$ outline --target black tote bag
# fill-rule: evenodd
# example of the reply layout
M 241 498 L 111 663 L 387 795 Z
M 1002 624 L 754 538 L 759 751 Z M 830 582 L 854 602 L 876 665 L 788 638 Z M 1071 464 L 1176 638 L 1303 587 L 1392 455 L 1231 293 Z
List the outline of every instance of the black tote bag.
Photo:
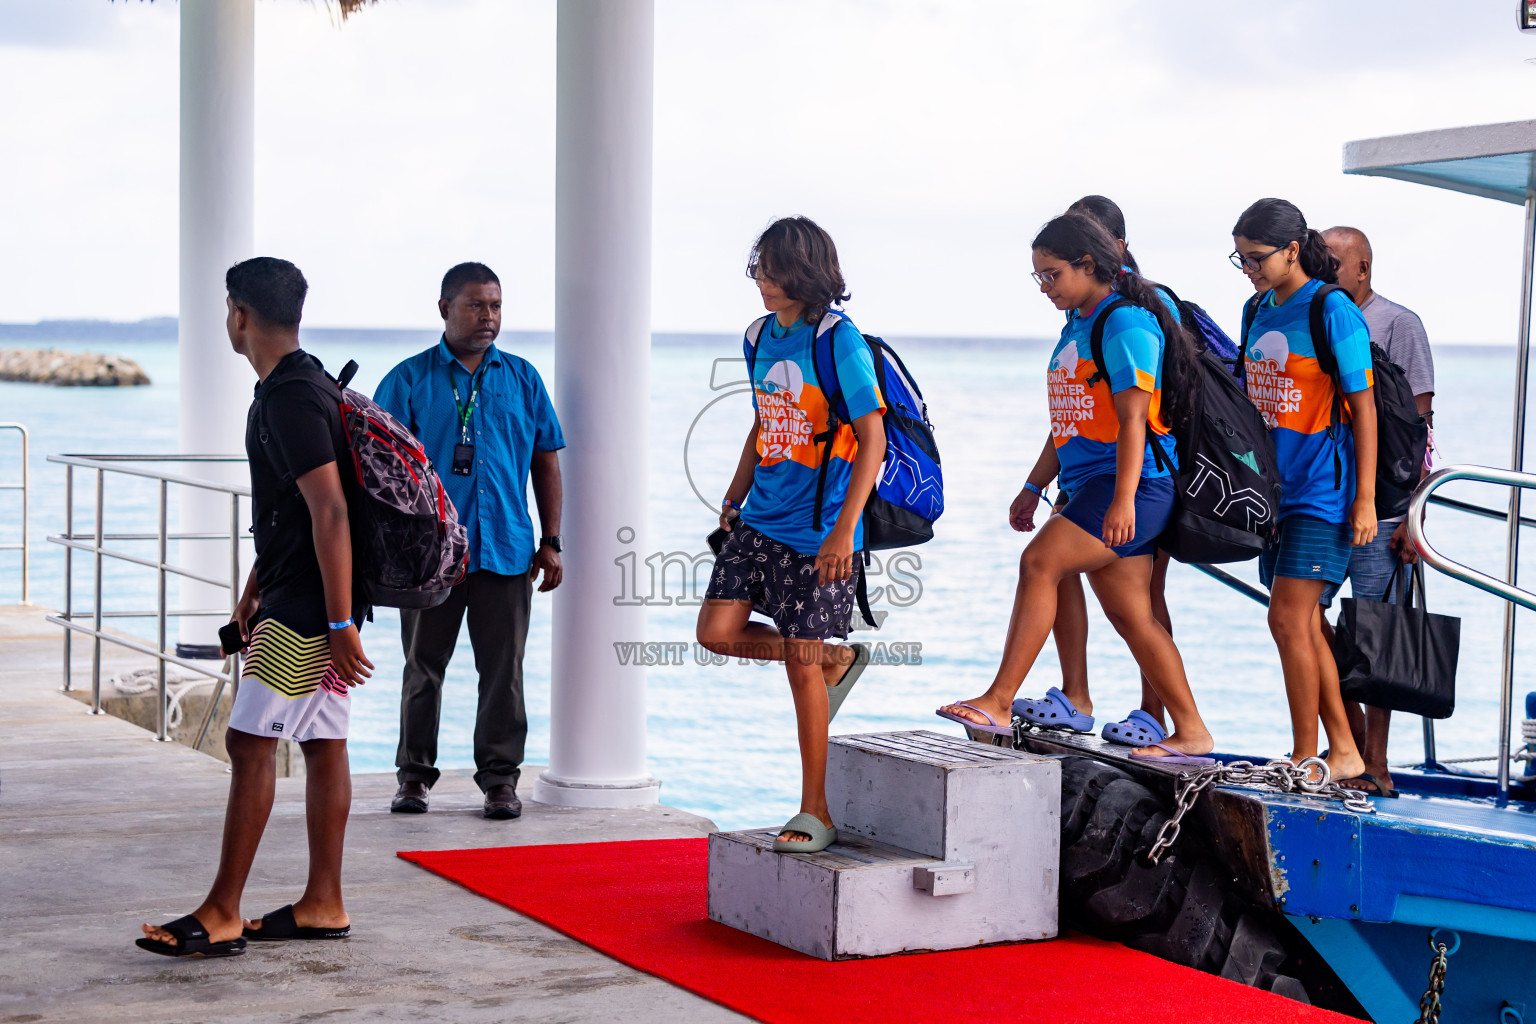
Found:
M 1335 633 L 1334 648 L 1343 698 L 1372 706 L 1438 719 L 1449 718 L 1454 709 L 1455 677 L 1459 650 L 1460 618 L 1428 613 L 1423 606 L 1423 568 L 1415 565 L 1401 604 L 1352 598 L 1343 599 Z M 1399 563 L 1388 584 L 1389 594 L 1398 588 Z

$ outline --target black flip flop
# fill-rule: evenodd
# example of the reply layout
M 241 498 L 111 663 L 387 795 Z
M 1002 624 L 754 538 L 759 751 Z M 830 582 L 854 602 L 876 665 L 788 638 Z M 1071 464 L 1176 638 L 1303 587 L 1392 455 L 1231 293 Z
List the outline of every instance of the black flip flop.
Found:
M 157 954 L 174 957 L 220 957 L 244 954 L 247 943 L 244 937 L 217 942 L 210 942 L 208 932 L 195 916 L 189 914 L 176 920 L 159 926 L 170 933 L 179 941 L 175 945 L 146 937 L 137 939 L 135 943 L 138 947 Z
M 1377 777 L 1368 773 L 1363 773 L 1349 779 L 1342 780 L 1340 784 L 1348 782 L 1366 782 L 1370 788 L 1354 787 L 1344 787 L 1369 794 L 1389 798 L 1398 798 L 1400 794 L 1396 790 L 1385 788 Z
M 337 928 L 298 926 L 294 917 L 293 908 L 291 904 L 264 915 L 259 930 L 247 927 L 243 931 L 244 937 L 253 941 L 307 940 L 330 940 L 346 938 L 350 935 L 350 925 Z

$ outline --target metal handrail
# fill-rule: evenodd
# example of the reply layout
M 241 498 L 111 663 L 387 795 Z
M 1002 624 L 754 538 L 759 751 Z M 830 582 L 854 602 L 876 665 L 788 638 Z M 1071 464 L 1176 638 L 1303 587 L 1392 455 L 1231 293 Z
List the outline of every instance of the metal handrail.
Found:
M 1432 494 L 1427 500 L 1429 504 L 1466 512 L 1483 517 L 1507 523 L 1509 516 L 1508 511 L 1502 511 L 1473 503 Z M 1520 516 L 1520 525 L 1526 527 L 1536 527 L 1536 517 Z
M 63 690 L 71 689 L 71 643 L 75 632 L 93 638 L 91 713 L 101 714 L 101 653 L 103 641 L 155 658 L 158 666 L 158 701 L 155 740 L 167 741 L 167 664 L 172 664 L 215 680 L 216 686 L 193 747 L 201 748 L 226 684 L 234 685 L 239 678 L 240 654 L 228 657 L 220 671 L 167 651 L 167 621 L 173 618 L 232 614 L 241 594 L 240 542 L 248 537 L 240 528 L 240 499 L 250 497 L 250 487 L 191 477 L 146 465 L 156 463 L 245 463 L 245 456 L 160 454 L 60 454 L 48 456 L 48 461 L 65 466 L 65 530 L 46 539 L 62 548 L 65 560 L 63 613 L 45 617 L 63 628 L 64 665 Z M 158 483 L 158 529 L 152 533 L 107 533 L 104 526 L 106 476 L 110 474 L 153 480 Z M 231 502 L 228 532 L 170 532 L 168 528 L 168 488 L 173 485 L 226 494 Z M 103 563 L 109 559 L 153 569 L 157 576 L 157 608 L 152 611 L 106 611 L 103 607 Z M 230 575 L 226 581 L 168 562 L 168 545 L 171 540 L 226 540 L 230 547 Z M 229 590 L 229 609 L 171 609 L 167 601 L 167 580 L 173 575 Z M 94 527 L 89 534 L 74 531 L 74 481 L 77 468 L 95 473 Z M 94 608 L 77 614 L 73 602 L 73 559 L 76 551 L 90 553 L 94 562 Z M 102 628 L 104 618 L 156 618 L 157 642 L 153 645 Z M 105 546 L 108 540 L 157 541 L 155 557 L 145 557 Z M 89 614 L 90 626 L 76 619 Z
M 1247 582 L 1215 565 L 1206 563 L 1190 563 L 1192 567 L 1223 584 L 1235 591 L 1266 607 L 1269 607 L 1270 597 L 1268 592 Z
M 1513 605 L 1536 610 L 1536 594 L 1516 586 L 1518 561 L 1515 543 L 1519 525 L 1526 525 L 1526 518 L 1519 515 L 1521 489 L 1536 488 L 1536 474 L 1477 466 L 1450 466 L 1435 471 L 1424 478 L 1414 491 L 1407 515 L 1408 535 L 1421 559 L 1432 568 L 1463 583 L 1506 600 L 1505 662 L 1501 683 L 1498 759 L 1498 795 L 1501 800 L 1508 796 L 1513 702 Z M 1430 545 L 1424 531 L 1424 510 L 1436 489 L 1454 480 L 1469 480 L 1511 487 L 1511 512 L 1503 517 L 1510 528 L 1510 541 L 1507 560 L 1507 580 L 1501 580 L 1450 559 Z
M 1454 480 L 1471 480 L 1519 488 L 1536 488 L 1536 475 L 1515 471 L 1476 466 L 1450 466 L 1435 471 L 1423 479 L 1414 492 L 1408 514 L 1408 533 L 1417 551 L 1426 564 L 1440 572 L 1469 585 L 1529 609 L 1536 610 L 1536 594 L 1457 562 L 1445 556 L 1432 546 L 1424 535 L 1423 513 L 1432 491 Z M 1508 521 L 1507 515 L 1501 513 L 1496 517 Z
M 29 604 L 29 544 L 30 540 L 29 525 L 29 431 L 21 423 L 5 422 L 0 424 L 0 430 L 13 430 L 19 433 L 21 445 L 21 475 L 19 484 L 0 484 L 0 490 L 15 490 L 21 493 L 21 540 L 19 544 L 0 544 L 0 550 L 19 550 L 21 554 L 21 601 L 23 605 Z

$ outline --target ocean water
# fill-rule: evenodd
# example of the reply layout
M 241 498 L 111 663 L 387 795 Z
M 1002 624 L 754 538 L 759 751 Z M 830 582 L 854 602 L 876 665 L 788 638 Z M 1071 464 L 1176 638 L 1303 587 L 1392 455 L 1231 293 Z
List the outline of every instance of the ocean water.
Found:
M 993 674 L 1011 607 L 1018 556 L 1028 537 L 1009 530 L 1006 513 L 1048 430 L 1042 376 L 1047 342 L 921 339 L 896 343 L 926 394 L 944 462 L 947 508 L 934 541 L 904 554 L 887 552 L 870 579 L 887 618 L 875 638 L 921 660 L 871 667 L 837 720 L 837 732 L 953 727 L 932 716 L 936 705 L 977 695 Z M 649 598 L 648 641 L 689 645 L 707 571 L 699 570 L 696 590 L 684 583 L 686 561 L 707 567 L 705 539 L 751 418 L 737 338 L 660 335 L 653 346 L 649 503 L 633 515 L 648 524 L 646 547 L 614 572 L 614 584 Z M 687 646 L 681 662 L 648 670 L 649 770 L 663 781 L 663 800 L 734 828 L 779 823 L 797 808 L 799 773 L 792 706 L 781 667 L 751 663 L 700 667 Z M 32 339 L 9 327 L 0 344 L 109 351 L 136 359 L 154 380 L 148 388 L 79 390 L 0 382 L 0 421 L 22 421 L 32 432 L 32 600 L 56 608 L 63 602 L 62 551 L 43 539 L 64 527 L 63 468 L 44 461 L 47 453 L 171 452 L 176 438 L 176 350 L 173 341 L 89 338 L 87 329 Z M 1167 591 L 1178 642 L 1203 713 L 1221 749 L 1277 757 L 1290 748 L 1282 676 L 1261 607 L 1187 567 L 1173 566 Z M 1439 462 L 1508 466 L 1513 349 L 1444 347 L 1437 352 Z M 1495 599 L 1431 572 L 1429 606 L 1463 619 L 1457 713 L 1437 726 L 1441 757 L 1489 755 L 1496 747 L 1502 605 Z M 363 640 L 378 669 L 372 682 L 354 693 L 352 754 L 355 771 L 392 771 L 397 732 L 401 659 L 397 614 L 381 608 Z M 307 333 L 305 344 L 334 370 L 351 357 L 361 364 L 358 385 L 369 390 L 395 362 L 435 342 L 432 331 L 333 331 Z M 1138 701 L 1137 669 L 1091 599 L 1090 672 L 1100 721 L 1122 718 Z M 476 680 L 465 635 L 443 696 L 440 766 L 470 768 Z M 1447 555 L 1498 575 L 1504 565 L 1502 524 L 1435 508 L 1429 533 Z M 539 764 L 548 757 L 550 604 L 536 596 L 525 670 L 530 723 L 527 759 Z M 155 492 L 152 484 L 110 479 L 106 531 L 153 530 Z M 107 608 L 152 608 L 155 576 L 148 569 L 108 563 L 104 584 Z M 549 335 L 507 334 L 500 344 L 530 359 L 552 383 L 555 356 Z M 1516 694 L 1535 688 L 1536 630 L 1522 611 Z M 1394 761 L 1413 759 L 1421 749 L 1419 720 L 1399 715 L 1390 753 Z M 1021 693 L 1034 696 L 1060 681 L 1053 647 L 1047 646 Z M 19 597 L 17 553 L 0 551 L 0 602 Z M 0 492 L 0 544 L 16 539 L 19 523 L 15 493 Z M 1443 492 L 1496 506 L 1507 499 L 1495 488 L 1463 483 Z M 0 433 L 0 484 L 18 474 L 13 437 Z M 77 488 L 76 529 L 87 529 L 91 508 L 83 480 Z M 76 601 L 89 602 L 90 569 L 76 560 Z M 123 627 L 150 637 L 153 621 L 123 621 Z M 1234 570 L 1256 583 L 1256 568 L 1250 563 Z

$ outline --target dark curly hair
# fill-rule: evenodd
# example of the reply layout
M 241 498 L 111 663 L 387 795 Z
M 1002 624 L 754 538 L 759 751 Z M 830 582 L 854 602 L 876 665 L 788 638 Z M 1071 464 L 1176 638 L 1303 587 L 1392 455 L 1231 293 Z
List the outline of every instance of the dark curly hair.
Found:
M 811 323 L 818 321 L 832 307 L 847 302 L 850 298 L 839 264 L 836 248 L 829 234 L 812 220 L 803 216 L 778 219 L 762 232 L 753 245 L 746 268 L 747 277 L 756 280 L 760 274 L 781 288 L 790 299 L 805 304 L 804 319 Z

